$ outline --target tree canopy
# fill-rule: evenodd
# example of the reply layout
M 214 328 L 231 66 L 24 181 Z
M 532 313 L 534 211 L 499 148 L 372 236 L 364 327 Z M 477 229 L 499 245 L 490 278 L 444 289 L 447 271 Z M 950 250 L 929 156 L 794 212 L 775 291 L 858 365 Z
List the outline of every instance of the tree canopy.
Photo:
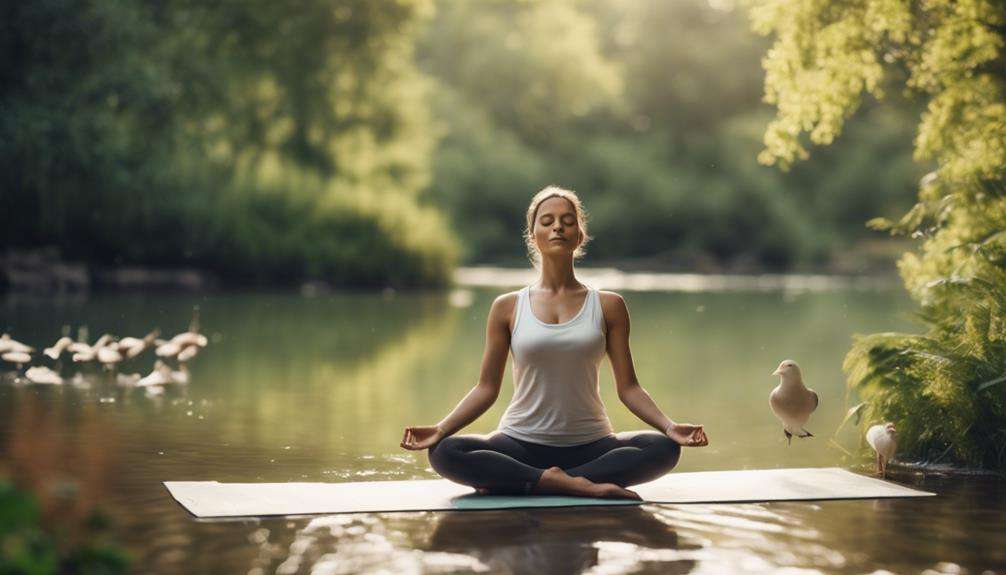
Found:
M 830 144 L 867 94 L 881 99 L 890 87 L 911 91 L 927 101 L 915 138 L 915 159 L 935 163 L 935 168 L 921 180 L 917 204 L 897 222 L 881 217 L 870 222 L 873 227 L 923 240 L 920 251 L 906 253 L 898 264 L 907 288 L 920 305 L 919 315 L 929 328 L 925 334 L 876 334 L 858 337 L 846 360 L 849 382 L 867 403 L 869 419 L 892 419 L 902 425 L 906 452 L 921 458 L 947 455 L 968 464 L 1006 468 L 1006 344 L 1003 319 L 1006 306 L 1006 4 L 992 0 L 863 0 L 836 2 L 823 0 L 756 0 L 750 3 L 754 29 L 775 40 L 764 59 L 766 99 L 777 106 L 777 116 L 767 129 L 760 161 L 787 166 L 808 156 L 807 143 Z
M 427 84 L 411 62 L 415 28 L 432 6 L 421 0 L 340 1 L 208 3 L 176 0 L 165 2 L 123 2 L 104 0 L 45 0 L 4 5 L 2 23 L 0 151 L 4 208 L 0 221 L 6 246 L 59 245 L 67 256 L 108 264 L 193 265 L 237 276 L 281 281 L 321 275 L 337 284 L 444 282 L 454 256 L 453 240 L 435 211 L 420 207 L 415 198 L 429 180 L 430 127 L 425 98 Z M 389 258 L 385 263 L 366 263 L 375 250 Z

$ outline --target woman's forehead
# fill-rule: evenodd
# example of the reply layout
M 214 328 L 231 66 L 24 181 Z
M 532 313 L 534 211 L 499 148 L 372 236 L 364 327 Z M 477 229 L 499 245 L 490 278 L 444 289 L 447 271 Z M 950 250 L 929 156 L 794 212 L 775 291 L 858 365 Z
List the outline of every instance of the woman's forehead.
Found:
M 575 209 L 570 201 L 561 197 L 551 197 L 542 202 L 539 206 L 538 211 L 539 216 L 547 214 L 558 215 L 575 214 Z

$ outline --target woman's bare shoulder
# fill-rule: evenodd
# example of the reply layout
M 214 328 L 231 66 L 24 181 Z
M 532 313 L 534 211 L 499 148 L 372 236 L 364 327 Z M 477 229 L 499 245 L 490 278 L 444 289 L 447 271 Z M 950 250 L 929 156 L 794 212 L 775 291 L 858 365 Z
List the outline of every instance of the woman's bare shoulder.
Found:
M 615 292 L 598 290 L 599 297 L 605 317 L 614 319 L 626 316 L 628 312 L 626 303 L 621 295 Z
M 512 314 L 518 300 L 519 289 L 514 291 L 505 293 L 496 297 L 491 306 L 490 313 L 490 317 L 508 321 Z

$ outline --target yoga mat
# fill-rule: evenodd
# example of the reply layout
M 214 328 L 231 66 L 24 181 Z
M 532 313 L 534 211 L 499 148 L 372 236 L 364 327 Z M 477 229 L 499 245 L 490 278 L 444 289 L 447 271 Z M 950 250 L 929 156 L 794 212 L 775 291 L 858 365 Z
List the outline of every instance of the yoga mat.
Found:
M 723 503 L 933 496 L 934 494 L 836 468 L 780 469 L 671 473 L 651 482 L 629 487 L 643 497 L 644 501 L 541 495 L 517 496 L 479 495 L 471 488 L 442 479 L 425 480 L 327 483 L 292 482 L 286 483 L 222 483 L 211 481 L 169 481 L 164 484 L 172 496 L 195 517 L 230 517 L 368 512 L 463 510 L 606 505 L 637 505 L 641 503 Z

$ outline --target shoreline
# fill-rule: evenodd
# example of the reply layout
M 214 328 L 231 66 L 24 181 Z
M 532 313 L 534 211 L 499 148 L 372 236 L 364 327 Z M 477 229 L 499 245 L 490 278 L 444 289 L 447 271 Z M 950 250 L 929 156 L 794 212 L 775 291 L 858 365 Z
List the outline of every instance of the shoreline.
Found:
M 518 287 L 534 282 L 538 272 L 525 261 L 517 260 L 492 264 L 475 264 L 456 267 L 445 285 L 399 287 L 387 285 L 340 285 L 336 282 L 314 279 L 287 282 L 243 283 L 223 280 L 210 271 L 187 267 L 101 266 L 62 261 L 54 250 L 40 250 L 32 252 L 9 252 L 0 259 L 0 294 L 57 295 L 99 293 L 126 293 L 154 291 L 161 293 L 217 293 L 255 291 L 299 292 L 306 296 L 314 296 L 332 292 L 387 291 L 419 292 L 482 287 Z M 862 272 L 851 272 L 840 267 L 784 271 L 746 267 L 737 269 L 696 266 L 692 269 L 658 263 L 626 260 L 582 264 L 576 268 L 581 279 L 597 288 L 633 291 L 713 292 L 736 291 L 784 291 L 883 290 L 899 288 L 903 285 L 893 264 L 886 273 L 868 265 Z

